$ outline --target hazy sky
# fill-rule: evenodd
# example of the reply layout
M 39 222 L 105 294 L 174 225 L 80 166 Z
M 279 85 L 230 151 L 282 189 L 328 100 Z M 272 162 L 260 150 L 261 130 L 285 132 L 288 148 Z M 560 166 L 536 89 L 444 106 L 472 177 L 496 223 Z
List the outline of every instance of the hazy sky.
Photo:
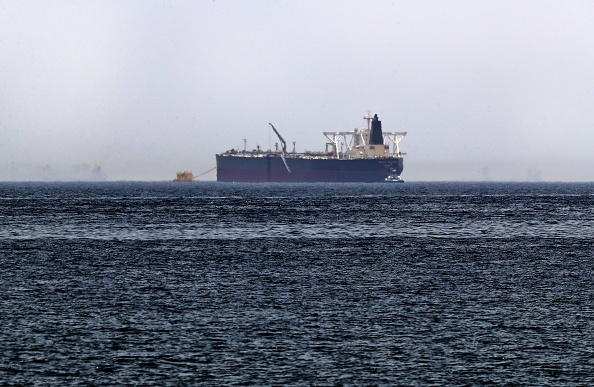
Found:
M 171 180 L 178 170 L 190 169 L 197 175 L 215 166 L 215 154 L 231 148 L 243 148 L 243 138 L 247 138 L 249 149 L 274 147 L 276 140 L 267 123 L 271 121 L 293 148 L 290 141 L 297 141 L 297 150 L 324 150 L 326 140 L 321 131 L 349 130 L 366 125 L 362 117 L 369 110 L 378 114 L 386 131 L 408 131 L 400 149 L 407 153 L 403 177 L 407 180 L 513 180 L 594 181 L 594 5 L 593 1 L 303 1 L 198 1 L 54 1 L 0 0 L 0 180 L 71 178 L 98 165 L 109 180 Z M 215 179 L 214 171 L 200 178 Z

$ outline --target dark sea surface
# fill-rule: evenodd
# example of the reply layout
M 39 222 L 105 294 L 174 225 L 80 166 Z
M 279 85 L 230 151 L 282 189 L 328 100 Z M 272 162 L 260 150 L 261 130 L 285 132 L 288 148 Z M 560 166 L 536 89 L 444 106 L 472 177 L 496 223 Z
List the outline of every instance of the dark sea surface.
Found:
M 315 184 L 119 183 L 0 183 L 0 385 L 314 385 L 594 385 L 594 184 L 494 183 Z

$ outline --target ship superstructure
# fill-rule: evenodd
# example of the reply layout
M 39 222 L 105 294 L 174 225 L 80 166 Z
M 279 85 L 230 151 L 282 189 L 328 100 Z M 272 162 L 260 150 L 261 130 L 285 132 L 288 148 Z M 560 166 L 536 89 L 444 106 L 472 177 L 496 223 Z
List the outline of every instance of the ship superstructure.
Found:
M 407 132 L 384 132 L 379 117 L 368 112 L 364 117 L 367 122 L 367 127 L 341 132 L 322 132 L 328 140 L 325 151 L 297 153 L 293 147 L 293 152 L 287 152 L 286 142 L 274 126 L 270 124 L 282 144 L 280 150 L 277 142 L 275 150 L 262 151 L 259 147 L 251 151 L 230 150 L 216 155 L 217 165 L 217 181 L 228 182 L 382 182 L 390 174 L 401 175 L 403 168 L 403 156 L 399 144 Z
M 326 145 L 331 145 L 332 149 L 331 153 L 339 159 L 355 159 L 359 158 L 366 159 L 372 158 L 401 157 L 402 153 L 400 152 L 399 143 L 407 133 L 405 132 L 383 132 L 381 122 L 376 114 L 372 117 L 369 111 L 364 117 L 367 122 L 367 128 L 359 128 L 352 131 L 340 132 L 323 132 L 330 142 Z M 346 145 L 346 150 L 339 149 L 339 145 Z

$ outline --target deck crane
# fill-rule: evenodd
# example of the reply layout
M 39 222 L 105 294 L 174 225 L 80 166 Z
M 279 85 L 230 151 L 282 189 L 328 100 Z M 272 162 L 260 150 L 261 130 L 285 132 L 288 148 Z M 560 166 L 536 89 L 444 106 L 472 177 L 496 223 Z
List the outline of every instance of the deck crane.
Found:
M 286 161 L 285 154 L 286 156 L 286 143 L 282 136 L 280 134 L 273 125 L 274 124 L 270 123 L 269 124 L 272 128 L 278 137 L 282 144 L 282 152 L 281 157 L 286 168 L 289 173 L 293 173 L 292 172 L 288 165 Z

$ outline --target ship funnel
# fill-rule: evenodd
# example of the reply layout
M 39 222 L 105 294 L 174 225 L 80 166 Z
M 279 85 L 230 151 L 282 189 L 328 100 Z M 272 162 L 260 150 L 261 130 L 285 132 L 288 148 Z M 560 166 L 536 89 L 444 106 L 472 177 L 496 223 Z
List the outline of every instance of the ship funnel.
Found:
M 370 141 L 369 144 L 372 145 L 382 145 L 383 143 L 383 135 L 381 126 L 381 122 L 379 119 L 377 114 L 375 114 L 371 123 Z

